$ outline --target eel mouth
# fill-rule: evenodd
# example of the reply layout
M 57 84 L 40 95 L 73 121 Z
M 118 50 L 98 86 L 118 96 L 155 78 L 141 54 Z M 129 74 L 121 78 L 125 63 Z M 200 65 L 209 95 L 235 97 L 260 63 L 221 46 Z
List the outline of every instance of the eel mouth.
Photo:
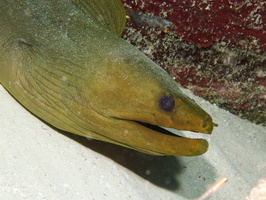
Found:
M 177 135 L 167 130 L 163 127 L 157 126 L 159 125 L 154 125 L 147 123 L 131 120 L 119 120 L 123 121 L 126 125 L 127 134 L 126 142 L 125 139 L 122 145 L 120 142 L 120 145 L 140 151 L 146 153 L 154 155 L 167 156 L 195 156 L 204 154 L 208 149 L 208 143 L 205 139 L 197 138 L 189 138 Z
M 191 131 L 187 131 L 183 130 L 183 131 L 172 128 L 168 128 L 159 126 L 158 125 L 154 125 L 147 123 L 137 121 L 133 121 L 136 123 L 151 130 L 155 131 L 162 134 L 174 137 L 185 138 L 193 140 L 194 139 L 209 139 L 208 137 L 210 133 L 204 133 Z M 214 128 L 215 127 L 218 126 L 217 124 L 213 123 Z M 172 129 L 175 133 L 171 132 Z M 205 135 L 208 134 L 207 136 Z M 185 135 L 184 133 L 185 131 Z M 200 137 L 199 135 L 200 133 Z M 176 133 L 177 132 L 179 133 Z
M 176 137 L 184 138 L 184 137 L 173 133 L 162 127 L 157 125 L 154 125 L 147 123 L 137 121 L 133 121 L 136 123 L 147 128 L 162 134 L 171 136 Z

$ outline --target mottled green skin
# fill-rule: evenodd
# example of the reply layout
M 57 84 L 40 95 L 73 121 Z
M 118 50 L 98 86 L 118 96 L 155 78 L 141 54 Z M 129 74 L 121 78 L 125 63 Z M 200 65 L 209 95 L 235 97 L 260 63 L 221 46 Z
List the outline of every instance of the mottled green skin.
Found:
M 175 83 L 169 75 L 135 48 L 120 38 L 125 20 L 125 15 L 121 2 L 117 0 L 79 0 L 44 1 L 40 0 L 2 0 L 0 4 L 0 82 L 20 103 L 37 116 L 60 129 L 84 136 L 117 144 L 144 152 L 156 155 L 181 155 L 186 156 L 199 155 L 207 151 L 208 143 L 201 139 L 190 139 L 166 135 L 148 128 L 135 122 L 137 121 L 160 126 L 205 133 L 211 133 L 213 128 L 212 118 L 191 100 L 182 94 Z M 172 96 L 175 100 L 175 109 L 169 113 L 159 109 L 159 99 L 166 95 Z

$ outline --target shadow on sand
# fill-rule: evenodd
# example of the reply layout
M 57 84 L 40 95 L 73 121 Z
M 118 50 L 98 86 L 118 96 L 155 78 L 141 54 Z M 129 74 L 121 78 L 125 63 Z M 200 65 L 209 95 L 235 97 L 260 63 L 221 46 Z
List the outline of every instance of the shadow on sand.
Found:
M 141 177 L 157 186 L 162 187 L 186 198 L 195 198 L 201 194 L 206 190 L 207 186 L 214 182 L 215 178 L 214 168 L 204 159 L 196 157 L 190 157 L 158 156 L 154 156 L 146 154 L 129 149 L 116 145 L 100 141 L 90 139 L 69 133 L 61 132 L 64 135 L 74 140 L 88 148 L 105 156 L 111 159 L 120 165 L 130 170 Z

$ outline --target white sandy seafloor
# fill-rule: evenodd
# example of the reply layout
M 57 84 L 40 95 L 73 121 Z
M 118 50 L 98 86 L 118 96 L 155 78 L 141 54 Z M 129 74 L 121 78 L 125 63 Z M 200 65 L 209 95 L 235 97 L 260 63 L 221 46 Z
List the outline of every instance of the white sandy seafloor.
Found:
M 257 184 L 259 179 L 266 175 L 266 128 L 241 119 L 197 97 L 193 97 L 213 118 L 219 125 L 214 131 L 212 135 L 207 137 L 210 143 L 210 147 L 207 153 L 202 156 L 194 157 L 157 157 L 144 154 L 106 143 L 89 140 L 69 134 L 62 134 L 53 129 L 28 112 L 18 103 L 0 86 L 0 195 L 0 199 L 9 200 L 35 200 L 39 199 L 58 200 L 78 199 L 91 200 L 170 200 L 194 199 L 199 196 L 213 183 L 225 176 L 229 180 L 209 199 L 220 200 L 244 200 L 249 194 L 252 188 Z M 196 134 L 198 138 L 202 134 Z

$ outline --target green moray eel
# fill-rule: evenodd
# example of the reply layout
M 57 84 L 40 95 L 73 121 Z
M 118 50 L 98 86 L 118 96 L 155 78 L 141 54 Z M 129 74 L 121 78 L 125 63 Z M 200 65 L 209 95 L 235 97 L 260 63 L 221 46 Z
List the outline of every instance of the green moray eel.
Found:
M 32 113 L 53 126 L 59 129 L 83 136 L 116 144 L 139 151 L 155 155 L 170 155 L 189 156 L 200 155 L 206 152 L 208 148 L 208 142 L 203 139 L 193 139 L 180 137 L 158 127 L 162 127 L 211 134 L 214 124 L 211 117 L 192 100 L 182 94 L 174 80 L 167 73 L 134 47 L 122 39 L 121 35 L 125 25 L 125 12 L 122 3 L 118 0 L 1 0 L 0 5 L 0 82 L 13 97 Z

